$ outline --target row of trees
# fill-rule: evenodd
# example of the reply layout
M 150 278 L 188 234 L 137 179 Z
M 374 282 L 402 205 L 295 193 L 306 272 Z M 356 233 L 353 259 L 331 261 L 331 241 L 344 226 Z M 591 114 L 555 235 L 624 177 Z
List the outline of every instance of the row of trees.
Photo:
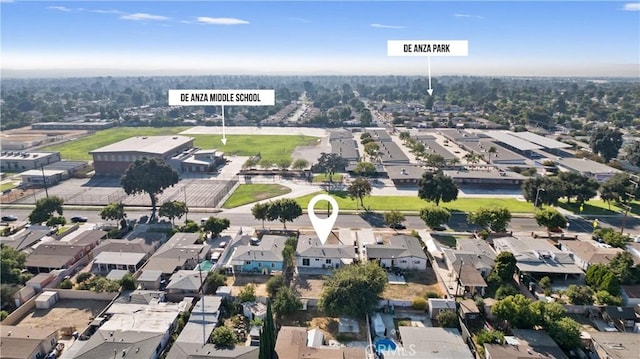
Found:
M 273 221 L 280 221 L 286 230 L 286 222 L 291 222 L 302 215 L 302 208 L 294 199 L 288 198 L 283 198 L 273 201 L 265 202 L 261 203 L 257 203 L 252 207 L 251 211 L 255 219 L 261 221 L 264 229 L 264 220 Z

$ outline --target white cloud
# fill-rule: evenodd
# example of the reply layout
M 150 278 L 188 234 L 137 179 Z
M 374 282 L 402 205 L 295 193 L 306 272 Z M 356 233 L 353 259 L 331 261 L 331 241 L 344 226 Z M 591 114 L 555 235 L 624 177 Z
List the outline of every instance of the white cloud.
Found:
M 404 29 L 405 27 L 406 26 L 396 25 L 388 25 L 382 24 L 374 23 L 369 25 L 372 27 L 377 28 L 396 29 Z
M 90 12 L 102 14 L 122 14 L 124 13 L 118 10 L 103 10 L 97 9 L 99 10 L 90 10 Z
M 142 21 L 146 21 L 150 20 L 157 21 L 162 21 L 169 20 L 169 18 L 164 16 L 148 14 L 146 13 L 136 13 L 134 14 L 124 15 L 119 18 L 125 20 Z
M 457 13 L 453 15 L 453 16 L 457 18 L 469 18 L 484 19 L 484 17 L 482 16 L 467 14 Z
M 51 6 L 47 8 L 49 9 L 56 10 L 63 12 L 71 12 L 74 10 L 63 6 Z
M 622 10 L 629 11 L 640 11 L 640 3 L 628 3 L 623 6 Z
M 221 25 L 236 25 L 249 24 L 249 21 L 239 19 L 235 18 L 224 18 L 202 17 L 197 17 L 196 19 L 198 23 L 204 24 Z

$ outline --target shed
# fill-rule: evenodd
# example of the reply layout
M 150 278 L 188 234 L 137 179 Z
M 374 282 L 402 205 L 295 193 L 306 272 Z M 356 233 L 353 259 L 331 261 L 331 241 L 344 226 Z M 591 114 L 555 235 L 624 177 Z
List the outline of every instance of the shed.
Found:
M 376 313 L 371 316 L 371 326 L 373 334 L 380 337 L 384 337 L 386 333 L 386 328 L 381 316 L 380 313 Z
M 143 270 L 139 276 L 136 281 L 138 285 L 144 289 L 149 290 L 158 290 L 160 286 L 161 277 L 163 272 L 159 270 Z
M 56 303 L 58 299 L 58 293 L 53 291 L 46 291 L 39 295 L 36 299 L 36 308 L 41 309 L 48 309 Z
M 219 287 L 218 287 L 215 293 L 215 295 L 225 298 L 231 298 L 231 293 L 232 287 L 228 286 L 221 286 Z
M 26 282 L 26 285 L 31 287 L 37 292 L 39 292 L 55 279 L 55 276 L 50 273 L 40 273 L 35 276 Z
M 106 278 L 110 280 L 116 281 L 120 281 L 127 273 L 131 273 L 127 270 L 113 269 L 107 274 Z
M 312 329 L 308 331 L 307 332 L 307 346 L 309 347 L 320 348 L 323 344 L 324 339 L 324 335 L 322 331 L 318 329 Z
M 265 304 L 258 302 L 246 302 L 241 304 L 243 308 L 243 313 L 245 317 L 249 318 L 249 320 L 254 320 L 258 318 L 260 319 L 264 319 L 266 315 L 267 308 Z
M 435 319 L 437 315 L 441 312 L 445 311 L 449 311 L 456 312 L 456 303 L 454 299 L 449 299 L 429 298 L 428 302 L 429 304 L 429 314 L 431 319 Z

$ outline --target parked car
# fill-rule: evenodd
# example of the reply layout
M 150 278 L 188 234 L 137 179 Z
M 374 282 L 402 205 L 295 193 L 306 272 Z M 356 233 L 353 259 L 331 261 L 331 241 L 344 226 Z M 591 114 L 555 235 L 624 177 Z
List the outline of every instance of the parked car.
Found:
M 391 224 L 389 227 L 393 229 L 399 230 L 403 230 L 407 228 L 406 227 L 404 224 L 400 223 L 394 223 L 396 224 Z
M 1 218 L 2 221 L 5 222 L 9 222 L 16 221 L 18 218 L 16 216 L 12 215 L 3 215 Z
M 220 242 L 218 246 L 220 248 L 225 248 L 227 244 L 227 242 L 225 241 L 221 242 Z
M 87 222 L 88 220 L 88 218 L 83 216 L 75 216 L 70 219 L 70 220 L 72 223 Z

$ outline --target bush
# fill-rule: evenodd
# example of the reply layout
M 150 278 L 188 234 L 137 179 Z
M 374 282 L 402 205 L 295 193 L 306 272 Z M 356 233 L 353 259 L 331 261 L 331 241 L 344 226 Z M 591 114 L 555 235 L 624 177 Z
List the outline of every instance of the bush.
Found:
M 71 280 L 70 279 L 66 279 L 59 283 L 58 288 L 63 289 L 71 289 L 73 288 L 73 284 Z
M 83 272 L 79 274 L 78 274 L 76 278 L 76 279 L 78 283 L 83 282 L 91 278 L 92 277 L 92 273 L 90 272 Z
M 489 330 L 483 329 L 476 335 L 476 341 L 479 346 L 483 346 L 485 343 L 490 344 L 502 344 L 504 341 L 504 333 L 500 331 L 494 330 Z
M 213 343 L 216 347 L 225 348 L 229 348 L 234 346 L 237 340 L 235 335 L 231 328 L 224 326 L 222 326 L 215 329 L 211 335 L 211 339 Z
M 547 294 L 547 296 L 551 294 L 551 281 L 549 277 L 547 276 L 546 276 L 542 278 L 541 279 L 538 284 L 543 291 L 546 296 Z
M 2 310 L 1 312 L 0 310 L 0 322 L 4 320 L 7 317 L 9 313 L 6 311 Z
M 458 325 L 458 319 L 456 313 L 452 311 L 447 310 L 445 311 L 441 311 L 435 318 L 438 323 L 439 327 L 450 328 L 456 328 Z
M 427 307 L 427 300 L 423 298 L 421 298 L 417 297 L 419 298 L 414 298 L 412 302 L 412 308 L 416 310 L 418 310 L 425 311 Z
M 275 275 L 270 278 L 266 283 L 266 287 L 267 291 L 268 292 L 270 297 L 275 297 L 278 291 L 284 284 L 284 279 L 282 275 Z
M 600 304 L 612 306 L 618 306 L 622 305 L 622 299 L 621 297 L 612 295 L 608 292 L 604 290 L 600 290 L 602 291 L 598 291 L 595 295 L 597 302 Z
M 489 236 L 489 232 L 485 229 L 484 229 L 479 232 L 480 236 L 483 240 L 487 240 L 488 236 Z
M 428 291 L 425 295 L 425 297 L 426 299 L 431 298 L 441 298 L 440 294 L 438 292 L 432 291 Z
M 215 272 L 210 272 L 207 276 L 205 281 L 206 285 L 206 293 L 210 294 L 214 294 L 219 287 L 226 285 L 227 276 L 217 271 L 213 271 Z
M 119 282 L 123 290 L 134 290 L 138 287 L 137 286 L 133 277 L 131 273 L 126 273 L 123 277 Z
M 250 283 L 249 283 L 241 290 L 238 296 L 238 300 L 240 303 L 249 302 L 255 301 L 256 298 L 255 293 L 255 285 Z

